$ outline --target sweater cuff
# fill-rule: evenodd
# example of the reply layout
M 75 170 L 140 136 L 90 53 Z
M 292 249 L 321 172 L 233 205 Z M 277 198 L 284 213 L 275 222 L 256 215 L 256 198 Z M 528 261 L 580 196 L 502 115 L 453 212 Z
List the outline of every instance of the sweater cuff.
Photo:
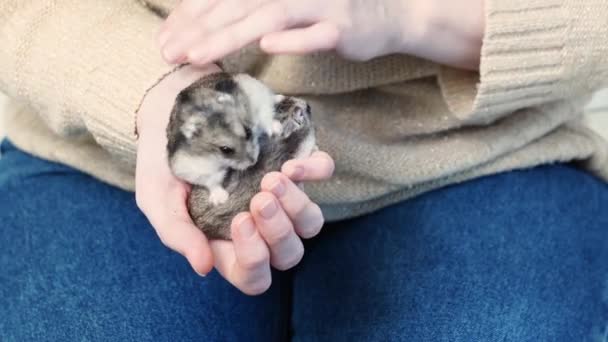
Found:
M 169 65 L 161 58 L 155 37 L 162 21 L 147 9 L 134 2 L 128 10 L 117 11 L 112 14 L 114 18 L 103 29 L 92 27 L 97 36 L 90 40 L 91 46 L 80 49 L 82 56 L 77 60 L 83 65 L 76 65 L 75 69 L 88 70 L 87 81 L 82 83 L 82 105 L 91 108 L 89 113 L 94 113 L 98 115 L 83 115 L 83 120 L 99 144 L 110 150 L 129 159 L 135 154 L 137 134 L 136 125 L 136 114 L 145 96 L 151 88 L 176 69 L 176 66 Z M 109 49 L 104 56 L 99 56 L 100 46 L 105 46 Z
M 485 8 L 486 25 L 481 54 L 481 61 L 479 73 L 442 67 L 439 74 L 439 82 L 445 99 L 452 112 L 462 120 L 488 122 L 519 109 L 535 105 L 565 96 L 562 88 L 567 75 L 567 50 L 566 45 L 569 27 L 563 0 L 540 0 L 524 1 L 502 0 L 487 0 Z

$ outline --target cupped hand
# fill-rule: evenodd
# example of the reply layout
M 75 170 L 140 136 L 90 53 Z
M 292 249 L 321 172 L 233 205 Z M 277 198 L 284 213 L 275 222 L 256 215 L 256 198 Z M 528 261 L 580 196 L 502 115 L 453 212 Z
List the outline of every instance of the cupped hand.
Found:
M 149 92 L 139 110 L 137 124 L 139 134 L 136 169 L 136 196 L 137 204 L 153 226 L 162 242 L 168 247 L 183 255 L 198 274 L 205 275 L 214 267 L 227 280 L 244 293 L 253 295 L 264 292 L 271 284 L 270 266 L 283 271 L 294 266 L 302 259 L 303 247 L 300 238 L 310 238 L 319 232 L 323 224 L 323 216 L 320 210 L 295 183 L 299 182 L 323 180 L 333 175 L 334 161 L 324 152 L 315 152 L 311 157 L 286 162 L 280 172 L 269 173 L 261 182 L 261 192 L 252 199 L 249 212 L 240 214 L 233 220 L 232 229 L 233 241 L 207 240 L 204 234 L 193 224 L 185 204 L 191 187 L 173 175 L 168 164 L 166 150 L 166 128 L 174 99 L 180 91 L 202 76 L 220 70 L 215 66 L 200 68 L 186 66 L 168 76 Z
M 216 261 L 215 266 L 222 276 L 246 294 L 254 295 L 264 292 L 271 284 L 271 266 L 280 270 L 286 270 L 298 264 L 303 257 L 304 249 L 301 239 L 310 238 L 318 234 L 324 223 L 323 215 L 318 205 L 311 201 L 305 193 L 298 187 L 297 182 L 304 181 L 317 181 L 327 179 L 333 174 L 334 162 L 325 152 L 315 152 L 309 158 L 287 161 L 280 172 L 271 172 L 264 177 L 261 183 L 261 192 L 254 196 L 251 202 L 249 212 L 241 213 L 233 219 L 231 229 L 232 241 L 214 240 L 210 242 Z
M 178 93 L 183 89 L 204 75 L 220 71 L 216 65 L 210 65 L 203 68 L 183 67 L 164 78 L 158 85 L 151 89 L 144 99 L 137 116 L 137 126 L 139 135 L 137 151 L 135 183 L 135 191 L 138 207 L 147 217 L 163 244 L 186 257 L 193 269 L 200 275 L 205 275 L 212 269 L 214 261 L 211 249 L 204 234 L 194 226 L 187 210 L 186 201 L 190 188 L 188 184 L 175 177 L 169 167 L 166 148 L 167 143 L 166 130 L 173 104 Z

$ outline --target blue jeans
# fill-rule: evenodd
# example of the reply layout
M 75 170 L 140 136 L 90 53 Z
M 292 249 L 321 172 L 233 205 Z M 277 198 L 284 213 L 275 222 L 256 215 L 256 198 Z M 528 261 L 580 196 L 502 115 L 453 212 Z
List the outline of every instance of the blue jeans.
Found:
M 35 158 L 4 142 L 0 164 L 0 341 L 477 341 L 608 341 L 608 186 L 595 178 L 568 165 L 546 166 L 496 175 L 437 190 L 366 216 L 327 225 L 318 237 L 306 242 L 306 255 L 301 264 L 291 271 L 274 273 L 272 289 L 258 297 L 244 296 L 214 272 L 205 278 L 197 277 L 183 258 L 164 247 L 136 205 L 132 194 L 107 185 L 69 167 Z

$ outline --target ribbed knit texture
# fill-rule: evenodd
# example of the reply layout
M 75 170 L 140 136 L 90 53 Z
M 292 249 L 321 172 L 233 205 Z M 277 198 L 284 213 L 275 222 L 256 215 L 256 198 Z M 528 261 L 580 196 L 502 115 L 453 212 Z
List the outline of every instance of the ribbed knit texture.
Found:
M 4 43 L 0 55 L 0 87 L 12 98 L 26 104 L 37 112 L 55 134 L 68 138 L 80 137 L 91 134 L 98 144 L 124 163 L 134 166 L 135 143 L 134 114 L 145 92 L 164 75 L 174 69 L 162 60 L 154 39 L 161 21 L 136 1 L 109 0 L 99 1 L 1 1 L 0 6 L 0 41 Z
M 553 162 L 574 161 L 608 181 L 608 144 L 581 124 L 581 108 L 592 91 L 608 84 L 608 3 L 604 0 L 486 0 L 486 29 L 479 72 L 475 73 L 446 67 L 408 56 L 388 56 L 364 63 L 352 63 L 327 53 L 304 56 L 264 56 L 253 45 L 223 60 L 227 71 L 245 71 L 262 80 L 278 92 L 303 96 L 311 102 L 320 147 L 336 158 L 336 175 L 327 182 L 307 184 L 305 190 L 321 205 L 328 220 L 336 220 L 363 214 L 439 187 L 498 172 Z M 68 164 L 122 188 L 132 190 L 136 143 L 133 133 L 135 112 L 147 90 L 172 69 L 161 61 L 153 39 L 161 21 L 157 13 L 169 10 L 177 0 L 35 1 L 5 0 L 0 4 L 0 39 L 4 44 L 0 54 L 0 87 L 19 103 L 10 113 L 7 124 L 8 135 L 16 145 L 36 155 Z

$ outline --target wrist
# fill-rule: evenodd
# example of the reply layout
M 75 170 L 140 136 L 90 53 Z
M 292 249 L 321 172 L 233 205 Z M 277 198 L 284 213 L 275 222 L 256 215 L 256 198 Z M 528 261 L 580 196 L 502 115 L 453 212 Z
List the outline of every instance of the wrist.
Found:
M 398 53 L 409 54 L 428 59 L 442 64 L 469 69 L 478 69 L 485 26 L 484 0 L 470 0 L 463 2 L 448 2 L 435 0 L 427 1 L 421 1 L 401 0 L 407 19 L 401 21 L 401 38 L 398 49 Z
M 136 117 L 136 130 L 139 136 L 143 135 L 149 128 L 160 129 L 164 130 L 168 122 L 171 111 L 176 97 L 181 91 L 202 77 L 209 74 L 220 72 L 221 70 L 218 66 L 213 64 L 201 67 L 195 67 L 191 65 L 185 65 L 164 76 L 161 80 L 148 91 L 144 97 Z

